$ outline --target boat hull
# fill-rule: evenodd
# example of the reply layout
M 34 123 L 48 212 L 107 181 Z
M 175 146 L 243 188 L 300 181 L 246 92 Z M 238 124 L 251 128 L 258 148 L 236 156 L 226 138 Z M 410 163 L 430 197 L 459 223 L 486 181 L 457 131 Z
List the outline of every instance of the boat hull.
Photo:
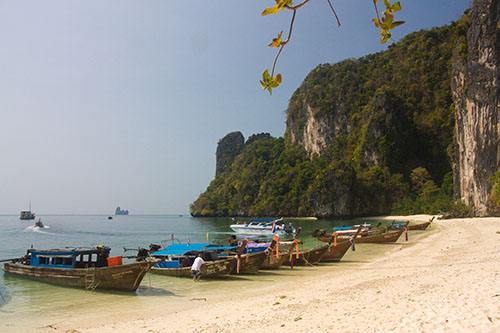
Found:
M 200 270 L 201 278 L 214 278 L 223 276 L 228 275 L 233 271 L 236 266 L 236 258 L 227 258 L 227 259 L 212 261 L 207 261 L 201 266 Z M 176 268 L 168 268 L 152 267 L 151 272 L 153 273 L 172 276 L 179 277 L 192 277 L 191 268 L 189 265 L 188 267 Z
M 387 243 L 396 242 L 404 231 L 403 229 L 392 232 L 388 232 L 377 234 L 361 234 L 356 238 L 355 243 Z M 316 237 L 321 242 L 331 242 L 331 236 L 329 237 Z M 351 236 L 337 236 L 337 242 L 340 240 L 345 241 L 343 240 L 348 240 Z
M 89 289 L 101 289 L 118 290 L 135 292 L 145 275 L 157 261 L 148 260 L 108 267 L 88 268 L 60 268 L 31 266 L 18 263 L 4 263 L 4 272 L 11 274 L 30 278 L 35 280 L 58 285 Z
M 299 258 L 296 258 L 296 254 L 292 254 L 293 258 L 293 265 L 300 266 L 311 265 L 319 263 L 324 254 L 328 251 L 329 245 L 302 251 L 299 251 Z M 291 261 L 290 260 L 290 255 L 288 255 L 286 260 L 284 261 L 283 265 L 290 265 Z
M 330 247 L 321 258 L 321 262 L 339 262 L 348 250 L 352 244 L 350 241 L 338 241 L 336 245 L 331 245 Z
M 408 225 L 408 230 L 426 230 L 427 228 L 431 223 L 432 222 L 424 222 L 418 224 Z M 391 229 L 396 230 L 400 230 L 405 228 L 403 227 L 392 227 Z
M 260 269 L 264 270 L 268 270 L 279 269 L 280 266 L 284 264 L 284 262 L 288 259 L 286 258 L 290 256 L 288 252 L 287 252 L 280 253 L 279 258 L 278 257 L 277 259 L 275 255 L 270 256 L 272 255 L 267 256 L 262 265 Z
M 244 254 L 242 254 L 238 264 L 238 260 L 236 265 L 231 274 L 253 274 L 257 273 L 262 266 L 268 255 L 263 251 L 259 252 Z
M 277 230 L 274 232 L 272 232 L 271 228 L 250 228 L 239 226 L 231 226 L 231 228 L 236 234 L 245 235 L 267 236 L 272 236 L 276 234 L 280 236 L 288 236 L 293 237 L 293 233 L 288 233 L 283 230 Z

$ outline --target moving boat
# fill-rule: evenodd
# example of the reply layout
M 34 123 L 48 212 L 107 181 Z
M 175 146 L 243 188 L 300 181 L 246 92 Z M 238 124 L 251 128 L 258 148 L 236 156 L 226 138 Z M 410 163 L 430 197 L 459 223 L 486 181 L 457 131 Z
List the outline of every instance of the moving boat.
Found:
M 44 228 L 45 227 L 40 218 L 36 223 L 35 221 L 34 227 L 40 228 Z
M 219 257 L 218 252 L 226 250 L 235 250 L 234 246 L 225 247 L 208 244 L 172 244 L 164 249 L 151 253 L 151 257 L 162 260 L 151 268 L 151 272 L 161 274 L 180 277 L 192 277 L 191 272 L 191 267 L 198 253 L 202 253 L 202 257 L 205 262 L 201 267 L 200 271 L 202 278 L 211 278 L 218 277 L 230 274 L 236 268 L 237 260 L 235 257 Z
M 84 248 L 64 248 L 43 250 L 30 248 L 24 257 L 10 260 L 4 264 L 3 270 L 7 273 L 31 278 L 40 281 L 58 285 L 84 288 L 88 290 L 103 289 L 121 290 L 134 292 L 138 287 L 146 273 L 158 261 L 149 259 L 129 263 L 122 263 L 122 257 L 109 257 L 110 248 L 105 246 Z
M 21 211 L 20 216 L 20 220 L 31 220 L 35 219 L 35 213 L 34 213 L 29 210 L 27 211 Z
M 251 220 L 247 222 L 239 222 L 235 224 L 230 225 L 231 229 L 238 234 L 253 235 L 259 235 L 274 236 L 272 235 L 277 234 L 283 237 L 294 237 L 296 231 L 294 227 L 290 223 L 287 225 L 283 223 L 283 218 L 278 219 L 259 219 Z
M 35 213 L 31 211 L 31 200 L 29 203 L 29 210 L 25 211 L 21 211 L 20 216 L 20 220 L 31 220 L 35 219 Z

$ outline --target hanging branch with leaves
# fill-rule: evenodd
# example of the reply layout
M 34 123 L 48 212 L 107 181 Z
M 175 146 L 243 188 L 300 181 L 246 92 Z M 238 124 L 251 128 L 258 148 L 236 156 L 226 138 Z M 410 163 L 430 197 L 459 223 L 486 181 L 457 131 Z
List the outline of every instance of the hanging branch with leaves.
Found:
M 274 60 L 271 72 L 267 69 L 263 72 L 262 79 L 260 82 L 263 89 L 268 90 L 271 95 L 272 93 L 272 89 L 278 87 L 281 83 L 282 79 L 281 72 L 274 76 L 277 61 L 283 49 L 289 42 L 292 34 L 293 25 L 295 20 L 297 10 L 306 4 L 311 0 L 304 0 L 297 5 L 293 5 L 293 0 L 274 0 L 276 4 L 272 7 L 266 8 L 261 15 L 264 16 L 272 14 L 277 14 L 279 11 L 287 9 L 293 11 L 287 38 L 286 40 L 282 40 L 283 30 L 276 36 L 268 46 L 276 48 L 279 48 Z M 385 43 L 391 39 L 391 30 L 396 27 L 404 23 L 404 21 L 394 21 L 394 17 L 393 12 L 401 11 L 401 6 L 399 1 L 391 5 L 389 0 L 383 0 L 387 10 L 381 13 L 384 15 L 381 20 L 377 6 L 379 0 L 373 0 L 374 5 L 377 17 L 372 20 L 377 28 L 381 29 L 381 43 Z M 336 13 L 330 0 L 327 0 L 331 10 L 337 22 L 338 27 L 340 27 L 340 21 Z

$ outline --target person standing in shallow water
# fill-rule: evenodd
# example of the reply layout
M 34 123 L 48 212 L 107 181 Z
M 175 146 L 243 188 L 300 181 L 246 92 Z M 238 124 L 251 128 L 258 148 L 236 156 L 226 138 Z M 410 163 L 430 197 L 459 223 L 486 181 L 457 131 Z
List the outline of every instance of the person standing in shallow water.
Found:
M 198 255 L 194 261 L 193 264 L 191 268 L 193 279 L 193 281 L 199 281 L 201 277 L 201 271 L 200 273 L 201 267 L 204 263 L 204 261 L 201 256 L 201 253 L 198 253 Z

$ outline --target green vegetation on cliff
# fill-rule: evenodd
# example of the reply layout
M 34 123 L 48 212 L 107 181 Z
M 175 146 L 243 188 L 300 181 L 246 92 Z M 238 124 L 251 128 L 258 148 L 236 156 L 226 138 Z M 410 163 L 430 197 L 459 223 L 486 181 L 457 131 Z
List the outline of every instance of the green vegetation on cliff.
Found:
M 291 98 L 287 112 L 287 128 L 284 138 L 274 138 L 267 135 L 255 136 L 259 140 L 249 139 L 235 155 L 225 152 L 232 162 L 226 163 L 207 189 L 191 206 L 191 214 L 195 216 L 309 216 L 329 217 L 357 216 L 394 213 L 436 213 L 447 210 L 453 205 L 452 194 L 451 157 L 453 149 L 454 108 L 451 97 L 450 78 L 454 51 L 462 56 L 467 20 L 466 14 L 461 20 L 448 26 L 412 33 L 385 51 L 355 60 L 348 60 L 335 64 L 320 65 L 310 73 Z M 312 129 L 326 143 L 318 155 L 308 148 L 306 135 Z M 231 133 L 235 138 L 242 134 Z

